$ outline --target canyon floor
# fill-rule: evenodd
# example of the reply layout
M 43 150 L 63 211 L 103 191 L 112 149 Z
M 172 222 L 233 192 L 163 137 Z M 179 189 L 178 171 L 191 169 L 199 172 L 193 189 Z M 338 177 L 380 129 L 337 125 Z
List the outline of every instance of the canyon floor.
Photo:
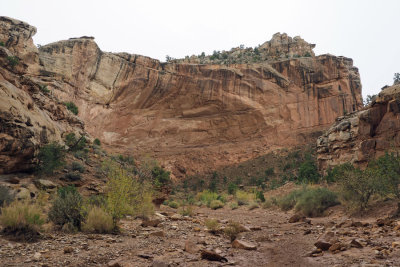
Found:
M 274 208 L 268 209 L 258 208 L 250 211 L 246 205 L 232 211 L 228 206 L 215 211 L 207 208 L 195 208 L 193 217 L 183 217 L 172 208 L 162 205 L 157 212 L 162 221 L 157 227 L 142 227 L 142 220 L 128 218 L 121 222 L 121 234 L 116 235 L 88 234 L 80 233 L 72 234 L 51 231 L 45 233 L 39 241 L 32 243 L 21 243 L 11 241 L 4 236 L 0 237 L 0 261 L 2 266 L 205 266 L 225 266 L 229 265 L 242 266 L 400 266 L 400 241 L 399 220 L 383 220 L 393 211 L 394 203 L 387 203 L 371 210 L 371 212 L 361 217 L 347 217 L 340 206 L 331 208 L 326 217 L 316 218 L 294 223 L 289 223 L 292 212 L 286 213 Z M 226 225 L 230 220 L 238 222 L 247 227 L 249 231 L 241 233 L 238 239 L 256 245 L 256 250 L 235 249 L 224 235 L 215 235 L 209 232 L 204 225 L 204 221 L 209 218 L 219 219 L 221 226 Z M 314 244 L 321 236 L 328 233 L 333 233 L 343 248 L 333 252 L 328 251 L 316 252 Z M 212 251 L 227 259 L 227 262 L 209 261 L 201 257 L 201 250 Z

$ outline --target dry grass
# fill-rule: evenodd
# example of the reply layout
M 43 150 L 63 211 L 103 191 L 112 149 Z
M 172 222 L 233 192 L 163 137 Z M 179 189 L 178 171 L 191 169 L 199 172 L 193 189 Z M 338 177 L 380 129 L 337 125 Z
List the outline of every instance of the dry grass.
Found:
M 90 210 L 87 217 L 86 221 L 83 227 L 83 230 L 88 232 L 101 233 L 110 233 L 115 229 L 112 216 L 110 215 L 100 207 L 93 206 Z

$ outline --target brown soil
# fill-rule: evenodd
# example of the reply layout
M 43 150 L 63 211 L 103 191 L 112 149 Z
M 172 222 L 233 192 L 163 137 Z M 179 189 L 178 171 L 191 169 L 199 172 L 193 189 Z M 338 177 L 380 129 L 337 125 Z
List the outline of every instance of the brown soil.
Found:
M 257 209 L 250 211 L 245 206 L 233 211 L 227 207 L 214 211 L 207 208 L 196 208 L 193 218 L 183 217 L 177 219 L 172 217 L 177 211 L 162 205 L 160 211 L 169 214 L 158 227 L 140 227 L 141 220 L 128 219 L 121 222 L 122 231 L 121 235 L 89 234 L 82 233 L 72 234 L 57 232 L 47 232 L 42 239 L 35 243 L 17 243 L 0 236 L 0 261 L 3 266 L 106 266 L 114 260 L 121 266 L 182 266 L 223 266 L 227 265 L 246 266 L 385 266 L 400 266 L 400 246 L 392 243 L 400 240 L 400 232 L 396 227 L 400 222 L 395 220 L 390 226 L 378 226 L 375 221 L 387 214 L 396 207 L 392 203 L 383 207 L 382 212 L 377 209 L 361 218 L 348 220 L 341 207 L 336 207 L 331 210 L 329 216 L 321 218 L 311 218 L 311 222 L 287 223 L 292 213 L 285 213 L 275 209 Z M 253 230 L 241 234 L 238 239 L 256 244 L 258 250 L 246 250 L 233 248 L 227 237 L 220 235 L 214 235 L 208 232 L 204 225 L 206 218 L 214 218 L 220 220 L 221 226 L 225 226 L 232 219 Z M 316 257 L 306 256 L 315 249 L 314 244 L 320 236 L 329 231 L 334 232 L 339 241 L 348 248 L 338 253 L 324 252 Z M 204 249 L 215 252 L 228 259 L 228 263 L 202 260 L 200 251 Z M 198 249 L 191 253 L 185 251 L 185 241 L 192 241 Z M 349 243 L 356 238 L 364 248 L 349 247 Z M 351 221 L 369 224 L 365 226 L 351 226 Z

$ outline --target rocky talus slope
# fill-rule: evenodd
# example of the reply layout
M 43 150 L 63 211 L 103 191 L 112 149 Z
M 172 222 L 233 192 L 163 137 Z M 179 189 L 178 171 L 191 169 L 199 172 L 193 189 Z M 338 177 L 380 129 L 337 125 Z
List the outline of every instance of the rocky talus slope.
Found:
M 382 155 L 387 151 L 400 147 L 400 85 L 398 84 L 385 88 L 370 105 L 359 111 L 345 116 L 339 117 L 331 128 L 325 134 L 318 138 L 317 144 L 318 150 L 318 161 L 321 169 L 326 169 L 327 167 L 350 162 L 358 165 L 362 167 L 366 165 L 369 160 Z
M 2 76 L 14 75 L 16 79 L 28 79 L 38 84 L 45 84 L 52 93 L 47 97 L 35 87 L 24 87 L 14 81 L 15 91 L 21 94 L 31 88 L 37 89 L 28 96 L 36 101 L 73 101 L 79 108 L 79 118 L 65 111 L 64 107 L 53 102 L 53 107 L 62 111 L 48 113 L 44 110 L 40 113 L 50 125 L 41 124 L 34 129 L 42 129 L 46 125 L 47 132 L 54 133 L 52 138 L 58 140 L 72 120 L 81 125 L 85 124 L 86 130 L 94 137 L 98 137 L 111 151 L 153 156 L 178 177 L 249 159 L 276 149 L 313 142 L 337 117 L 361 108 L 361 85 L 358 71 L 349 58 L 328 55 L 314 56 L 313 46 L 298 37 L 292 38 L 284 34 L 277 34 L 269 41 L 260 46 L 260 53 L 263 57 L 252 63 L 232 64 L 206 64 L 179 62 L 162 63 L 157 60 L 142 56 L 123 53 L 109 53 L 101 51 L 92 37 L 74 38 L 42 46 L 37 53 L 31 38 L 36 30 L 25 23 L 2 17 L 0 40 L 6 45 L 0 49 L 17 56 L 21 62 L 14 70 L 2 67 Z M 34 133 L 33 147 L 38 147 L 40 133 Z M 2 145 L 1 155 L 16 153 Z M 6 114 L 3 119 L 17 120 L 18 115 Z M 15 123 L 7 126 L 8 132 L 19 129 Z M 2 66 L 7 66 L 7 55 L 4 51 Z M 8 95 L 1 98 L 6 105 L 12 97 Z M 1 107 L 3 114 L 12 107 Z M 27 122 L 28 114 L 18 122 Z M 18 135 L 7 133 L 7 138 Z M 31 157 L 34 149 L 29 152 L 23 149 Z M 25 109 L 16 108 L 20 114 Z M 47 108 L 52 105 L 43 103 Z M 33 113 L 28 111 L 33 120 Z

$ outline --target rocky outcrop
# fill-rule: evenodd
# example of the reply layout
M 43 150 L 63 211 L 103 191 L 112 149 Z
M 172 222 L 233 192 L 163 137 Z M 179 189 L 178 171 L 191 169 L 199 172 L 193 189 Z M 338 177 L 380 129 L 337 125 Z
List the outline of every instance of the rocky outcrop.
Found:
M 7 173 L 32 170 L 35 163 L 34 157 L 40 146 L 52 141 L 62 142 L 62 136 L 64 132 L 83 132 L 83 122 L 66 109 L 64 105 L 52 94 L 43 89 L 48 82 L 33 75 L 39 71 L 39 57 L 37 48 L 33 44 L 31 36 L 37 32 L 35 28 L 23 22 L 8 18 L 0 17 L 0 42 L 5 45 L 0 47 L 0 164 L 0 174 Z
M 318 160 L 320 169 L 326 169 L 329 167 L 348 162 L 353 163 L 362 167 L 366 166 L 368 160 L 381 156 L 387 151 L 400 147 L 400 84 L 384 88 L 370 105 L 359 111 L 348 115 L 339 117 L 333 125 L 325 134 L 318 138 L 317 144 L 318 154 Z
M 351 59 L 329 55 L 283 59 L 249 64 L 207 64 L 163 63 L 147 57 L 122 53 L 107 53 L 100 50 L 92 38 L 84 37 L 53 43 L 40 48 L 40 60 L 43 65 L 41 74 L 49 79 L 55 95 L 61 99 L 75 102 L 79 107 L 80 117 L 86 124 L 87 129 L 94 137 L 98 137 L 111 151 L 153 156 L 177 176 L 190 175 L 197 171 L 205 171 L 218 166 L 246 160 L 278 148 L 287 147 L 311 142 L 334 121 L 336 117 L 358 109 L 361 105 L 361 86 L 358 71 L 352 64 Z M 281 37 L 281 46 L 289 44 L 288 53 L 312 50 L 313 45 L 308 45 L 300 38 Z M 280 45 L 277 40 L 271 48 Z

